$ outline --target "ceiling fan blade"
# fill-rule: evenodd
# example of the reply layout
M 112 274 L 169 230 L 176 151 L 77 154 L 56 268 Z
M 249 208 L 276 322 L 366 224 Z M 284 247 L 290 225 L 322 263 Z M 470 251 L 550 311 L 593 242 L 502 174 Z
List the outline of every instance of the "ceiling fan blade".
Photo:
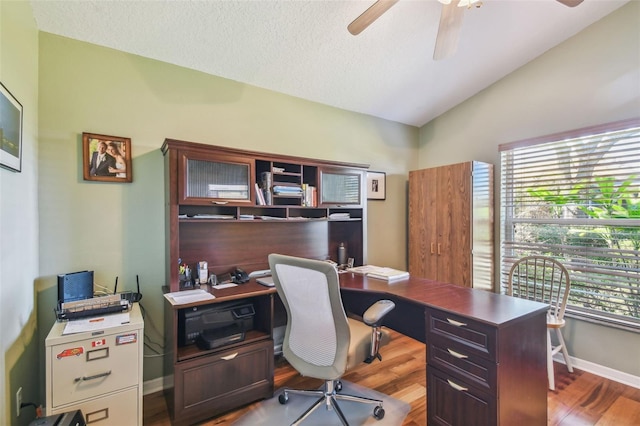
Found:
M 583 2 L 583 0 L 556 0 L 559 2 L 569 7 L 573 7 L 577 6 Z
M 347 26 L 349 32 L 353 35 L 357 35 L 360 33 L 383 14 L 390 8 L 400 0 L 378 0 Z
M 463 16 L 466 8 L 457 6 L 457 2 L 450 2 L 452 3 L 442 5 L 442 9 L 433 57 L 434 60 L 441 60 L 453 55 L 457 49 L 458 41 L 462 25 Z

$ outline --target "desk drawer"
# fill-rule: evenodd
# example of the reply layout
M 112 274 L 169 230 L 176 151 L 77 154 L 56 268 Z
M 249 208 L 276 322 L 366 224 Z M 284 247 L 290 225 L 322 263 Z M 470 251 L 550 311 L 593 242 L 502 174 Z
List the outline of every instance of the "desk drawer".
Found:
M 427 341 L 432 342 L 440 341 L 442 345 L 447 346 L 449 341 L 454 342 L 455 346 L 462 349 L 470 355 L 479 356 L 490 361 L 496 361 L 497 330 L 493 327 L 464 317 L 433 309 L 427 309 L 426 317 Z
M 427 412 L 427 424 L 431 426 L 488 426 L 497 425 L 497 407 L 496 398 L 490 393 L 485 392 L 434 367 L 428 365 L 427 372 L 428 403 Z
M 480 357 L 467 354 L 464 350 L 450 345 L 442 346 L 440 344 L 431 342 L 427 350 L 427 364 L 438 368 L 478 387 L 488 391 L 496 389 L 497 373 L 496 375 L 497 367 L 495 363 Z
M 274 367 L 273 340 L 267 340 L 241 346 L 185 362 L 176 364 L 175 369 L 175 388 L 176 408 L 175 419 L 186 420 L 212 416 L 258 399 L 273 397 L 273 371 Z
M 51 357 L 47 360 L 51 365 L 51 374 L 52 408 L 87 399 L 133 386 L 138 384 L 140 367 L 138 363 L 140 346 L 138 340 L 144 338 L 136 331 L 100 336 L 79 341 L 51 346 Z

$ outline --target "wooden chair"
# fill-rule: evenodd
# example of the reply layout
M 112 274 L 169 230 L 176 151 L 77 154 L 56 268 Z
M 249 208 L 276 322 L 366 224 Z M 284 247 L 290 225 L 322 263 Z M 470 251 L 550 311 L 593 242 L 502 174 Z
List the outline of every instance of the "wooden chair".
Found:
M 529 256 L 516 261 L 510 269 L 507 295 L 549 304 L 549 310 L 547 314 L 547 353 L 549 386 L 550 390 L 555 390 L 553 355 L 561 351 L 563 355 L 568 371 L 573 373 L 573 369 L 561 331 L 561 328 L 565 325 L 564 316 L 566 303 L 570 289 L 570 278 L 567 269 L 559 262 L 552 258 L 544 256 Z M 558 345 L 553 346 L 551 340 L 551 329 L 555 329 L 557 335 Z

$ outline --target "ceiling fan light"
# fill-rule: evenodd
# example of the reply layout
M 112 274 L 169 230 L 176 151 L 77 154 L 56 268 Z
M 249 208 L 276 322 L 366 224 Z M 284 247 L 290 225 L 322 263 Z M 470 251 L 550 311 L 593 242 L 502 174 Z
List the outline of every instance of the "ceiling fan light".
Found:
M 452 0 L 437 0 L 441 3 L 445 5 L 446 5 L 450 4 Z

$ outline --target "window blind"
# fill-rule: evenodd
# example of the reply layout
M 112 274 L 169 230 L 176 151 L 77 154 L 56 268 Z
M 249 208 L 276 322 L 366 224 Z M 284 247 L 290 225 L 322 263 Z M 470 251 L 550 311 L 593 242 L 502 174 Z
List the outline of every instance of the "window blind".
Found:
M 551 256 L 561 261 L 570 272 L 571 288 L 567 311 L 583 314 L 594 320 L 611 322 L 640 327 L 640 120 L 634 119 L 613 125 L 547 137 L 530 142 L 524 141 L 501 146 L 501 288 L 506 288 L 509 269 L 515 260 L 524 256 L 536 254 Z

